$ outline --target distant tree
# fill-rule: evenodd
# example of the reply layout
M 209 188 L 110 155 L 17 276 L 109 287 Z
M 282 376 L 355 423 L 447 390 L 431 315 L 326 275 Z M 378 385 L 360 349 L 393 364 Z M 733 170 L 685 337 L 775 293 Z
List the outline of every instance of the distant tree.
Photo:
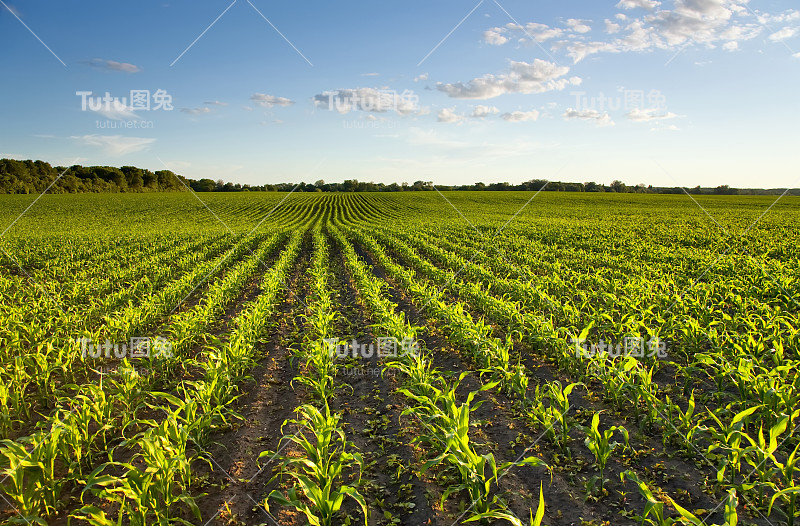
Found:
M 612 191 L 620 193 L 624 193 L 628 191 L 628 189 L 624 182 L 618 180 L 614 180 L 611 184 L 611 187 Z
M 124 166 L 120 169 L 125 176 L 127 187 L 135 191 L 141 191 L 144 186 L 144 178 L 143 169 L 131 166 Z
M 197 192 L 214 192 L 217 188 L 217 183 L 211 179 L 205 178 L 195 182 L 191 185 L 192 189 Z
M 719 186 L 714 189 L 714 193 L 718 195 L 734 195 L 738 193 L 738 189 L 733 189 L 728 185 L 723 185 Z
M 509 190 L 510 186 L 508 182 L 498 182 L 496 183 L 492 183 L 488 186 L 488 190 L 493 191 L 500 191 Z
M 545 187 L 549 183 L 545 180 L 539 179 L 533 179 L 523 184 L 526 190 L 538 191 Z

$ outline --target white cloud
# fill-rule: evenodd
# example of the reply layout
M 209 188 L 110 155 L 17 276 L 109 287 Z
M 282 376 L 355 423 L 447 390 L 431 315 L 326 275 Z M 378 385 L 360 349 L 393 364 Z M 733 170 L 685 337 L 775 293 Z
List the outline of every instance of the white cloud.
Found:
M 211 113 L 211 108 L 181 108 L 182 113 L 187 113 L 191 115 L 202 115 L 205 113 Z
M 456 113 L 454 108 L 444 108 L 438 112 L 437 119 L 438 122 L 451 123 L 456 123 L 464 120 L 465 116 L 461 114 Z
M 476 118 L 482 118 L 487 116 L 491 114 L 495 114 L 499 113 L 499 109 L 493 106 L 478 105 L 474 107 L 471 117 Z
M 418 111 L 418 97 L 404 96 L 388 89 L 358 88 L 354 89 L 343 89 L 332 91 L 326 91 L 313 97 L 313 102 L 315 106 L 337 111 L 341 114 L 346 114 L 352 111 L 376 112 L 381 113 L 391 111 L 403 116 L 413 114 Z
M 362 76 L 369 77 L 373 77 L 380 76 L 380 73 L 375 72 L 371 72 L 369 73 L 364 73 L 360 75 Z
M 26 157 L 17 154 L 9 153 L 0 153 L 0 159 L 5 159 L 24 160 L 25 158 Z
M 425 73 L 413 78 L 414 82 L 425 81 L 429 80 L 429 75 L 426 73 Z
M 263 107 L 270 108 L 277 106 L 285 107 L 296 103 L 292 100 L 287 98 L 264 94 L 262 93 L 255 93 L 250 98 L 251 101 Z
M 786 27 L 782 29 L 769 35 L 769 39 L 775 42 L 785 40 L 792 37 L 797 34 L 799 28 L 793 27 Z
M 568 19 L 566 23 L 574 32 L 582 34 L 587 33 L 591 31 L 591 27 L 586 23 L 589 21 L 577 19 Z
M 574 119 L 589 120 L 594 120 L 598 127 L 615 125 L 614 121 L 611 118 L 608 113 L 601 113 L 595 110 L 576 110 L 569 107 L 562 116 L 568 120 Z
M 209 102 L 204 102 L 205 105 L 214 106 L 228 106 L 228 103 L 219 101 L 211 101 Z
M 510 40 L 501 33 L 502 28 L 498 28 L 494 29 L 491 29 L 484 32 L 483 37 L 484 41 L 488 44 L 493 45 L 502 45 L 508 42 Z
M 792 56 L 795 58 L 800 59 L 800 52 L 796 53 L 795 52 Z
M 615 6 L 618 8 L 629 10 L 629 9 L 640 8 L 648 10 L 652 10 L 662 4 L 661 2 L 653 0 L 622 0 Z
M 789 10 L 785 12 L 775 15 L 759 13 L 757 17 L 759 22 L 766 25 L 773 24 L 791 22 L 791 21 L 800 20 L 800 11 L 796 10 Z
M 506 113 L 501 116 L 502 119 L 508 122 L 512 122 L 533 121 L 537 120 L 539 116 L 539 112 L 536 110 L 532 110 L 527 112 L 515 111 L 510 113 Z
M 144 150 L 157 140 L 154 138 L 149 138 L 133 137 L 117 135 L 112 136 L 92 135 L 85 135 L 83 136 L 72 136 L 71 139 L 75 140 L 84 145 L 102 149 L 103 153 L 109 156 L 118 157 Z
M 644 109 L 634 108 L 633 110 L 626 114 L 626 117 L 631 120 L 638 122 L 645 122 L 665 120 L 678 117 L 679 116 L 671 112 L 662 113 L 662 114 L 657 113 L 659 110 L 655 108 Z
M 561 90 L 580 81 L 576 76 L 571 79 L 560 79 L 569 72 L 569 67 L 559 65 L 540 59 L 536 59 L 531 63 L 511 61 L 509 73 L 497 75 L 488 74 L 471 80 L 466 83 L 461 82 L 447 84 L 437 83 L 436 88 L 452 98 L 481 99 L 490 99 L 508 93 L 539 93 L 556 90 Z
M 743 5 L 747 0 L 672 0 L 669 9 L 662 8 L 662 3 L 654 0 L 621 0 L 616 7 L 623 9 L 638 9 L 647 11 L 634 18 L 621 13 L 615 15 L 618 22 L 605 19 L 605 33 L 612 36 L 599 40 L 588 40 L 581 33 L 567 32 L 550 46 L 554 50 L 564 50 L 576 63 L 594 54 L 610 53 L 646 52 L 655 50 L 674 51 L 690 45 L 698 45 L 710 48 L 720 47 L 729 51 L 737 50 L 742 42 L 756 38 L 764 32 L 768 21 L 785 24 L 800 19 L 800 11 L 792 10 L 776 15 L 753 14 Z M 774 33 L 769 37 L 775 42 L 794 36 L 800 32 L 800 27 L 788 26 Z M 504 37 L 508 37 L 513 33 L 519 33 L 523 26 L 514 24 L 491 29 Z M 575 31 L 589 29 L 580 27 L 587 24 L 584 20 L 570 19 L 566 23 Z M 757 16 L 759 23 L 754 22 Z
M 133 64 L 96 58 L 85 63 L 91 66 L 104 69 L 129 73 L 136 73 L 142 70 L 140 67 Z
M 512 37 L 517 39 L 521 42 L 530 42 L 531 39 L 539 43 L 562 36 L 565 32 L 562 28 L 553 28 L 545 24 L 532 22 L 524 26 L 514 23 L 509 23 L 504 26 L 491 28 L 483 33 L 483 41 L 492 45 L 502 45 L 510 41 Z
M 188 114 L 197 115 L 211 113 L 212 109 L 205 107 L 201 107 L 197 108 L 181 108 L 180 111 Z

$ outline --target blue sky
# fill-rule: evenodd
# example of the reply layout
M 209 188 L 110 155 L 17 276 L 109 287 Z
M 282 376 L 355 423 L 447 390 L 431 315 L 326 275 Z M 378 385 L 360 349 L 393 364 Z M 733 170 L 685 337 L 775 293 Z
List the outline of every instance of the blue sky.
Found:
M 262 0 L 127 2 L 4 0 L 0 7 L 0 68 L 0 157 L 44 159 L 54 164 L 138 165 L 156 170 L 168 167 L 183 175 L 250 183 L 355 179 L 387 182 L 429 180 L 444 184 L 541 179 L 683 186 L 797 187 L 800 65 L 800 11 L 794 2 L 751 0 L 653 0 L 532 2 L 505 0 L 380 3 L 266 2 Z M 163 91 L 172 99 L 172 110 L 132 108 L 130 90 Z M 82 109 L 80 91 L 120 99 L 120 103 Z

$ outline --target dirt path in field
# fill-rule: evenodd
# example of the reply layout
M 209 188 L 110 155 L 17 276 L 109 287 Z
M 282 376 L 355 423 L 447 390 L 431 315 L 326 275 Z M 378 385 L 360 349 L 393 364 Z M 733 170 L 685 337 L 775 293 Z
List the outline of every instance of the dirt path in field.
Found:
M 270 524 L 270 518 L 257 506 L 263 502 L 272 470 L 267 458 L 258 460 L 262 451 L 275 451 L 279 448 L 282 424 L 304 400 L 304 391 L 291 387 L 291 381 L 298 373 L 290 364 L 290 344 L 297 340 L 303 323 L 302 314 L 304 307 L 302 300 L 304 288 L 303 275 L 309 259 L 310 241 L 307 237 L 304 241 L 301 255 L 287 284 L 287 294 L 274 316 L 276 323 L 268 342 L 259 347 L 262 357 L 257 366 L 251 373 L 252 379 L 241 386 L 242 397 L 237 400 L 234 409 L 245 419 L 236 423 L 233 430 L 212 436 L 213 445 L 207 448 L 214 468 L 210 473 L 207 468 L 198 470 L 198 474 L 206 473 L 204 482 L 198 491 L 207 494 L 197 499 L 203 519 L 203 524 L 232 526 L 242 524 Z M 260 292 L 257 287 L 248 291 L 254 299 Z
M 425 495 L 433 490 L 430 485 L 420 480 L 410 468 L 414 461 L 415 451 L 409 444 L 413 436 L 413 426 L 409 426 L 409 417 L 401 417 L 405 397 L 394 392 L 401 385 L 393 373 L 381 374 L 382 368 L 376 351 L 371 357 L 352 360 L 341 370 L 338 379 L 344 384 L 337 398 L 331 402 L 332 409 L 342 411 L 347 436 L 361 453 L 365 463 L 364 479 L 368 481 L 364 493 L 371 514 L 369 525 L 392 524 L 414 526 L 431 525 L 434 515 Z M 364 312 L 359 305 L 355 286 L 345 267 L 342 253 L 335 241 L 330 240 L 332 269 L 337 281 L 333 285 L 338 299 L 337 303 L 347 325 L 344 332 L 361 344 L 373 344 L 377 350 L 377 339 L 372 332 Z

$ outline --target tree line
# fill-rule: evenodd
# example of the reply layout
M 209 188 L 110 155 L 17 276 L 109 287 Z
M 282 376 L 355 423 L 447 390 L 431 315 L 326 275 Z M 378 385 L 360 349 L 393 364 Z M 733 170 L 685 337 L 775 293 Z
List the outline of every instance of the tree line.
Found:
M 642 184 L 630 186 L 616 179 L 609 185 L 593 182 L 578 183 L 572 182 L 549 182 L 540 178 L 517 184 L 507 182 L 486 184 L 481 182 L 469 185 L 435 185 L 430 181 L 417 181 L 411 184 L 403 182 L 389 184 L 359 181 L 354 179 L 330 183 L 320 179 L 314 183 L 286 183 L 255 185 L 226 182 L 222 180 L 202 179 L 196 180 L 184 177 L 169 170 L 152 171 L 131 166 L 116 167 L 75 165 L 70 167 L 53 166 L 43 161 L 0 159 L 0 194 L 38 194 L 47 190 L 52 193 L 174 192 L 191 190 L 195 192 L 248 192 L 252 191 L 283 192 L 388 192 L 448 190 L 477 191 L 541 191 L 577 192 L 654 193 L 678 193 L 732 195 L 763 195 L 784 193 L 785 189 L 742 189 L 732 188 L 727 185 L 710 188 L 697 186 L 689 189 L 677 187 L 655 187 Z M 789 195 L 800 195 L 800 190 L 790 190 Z

